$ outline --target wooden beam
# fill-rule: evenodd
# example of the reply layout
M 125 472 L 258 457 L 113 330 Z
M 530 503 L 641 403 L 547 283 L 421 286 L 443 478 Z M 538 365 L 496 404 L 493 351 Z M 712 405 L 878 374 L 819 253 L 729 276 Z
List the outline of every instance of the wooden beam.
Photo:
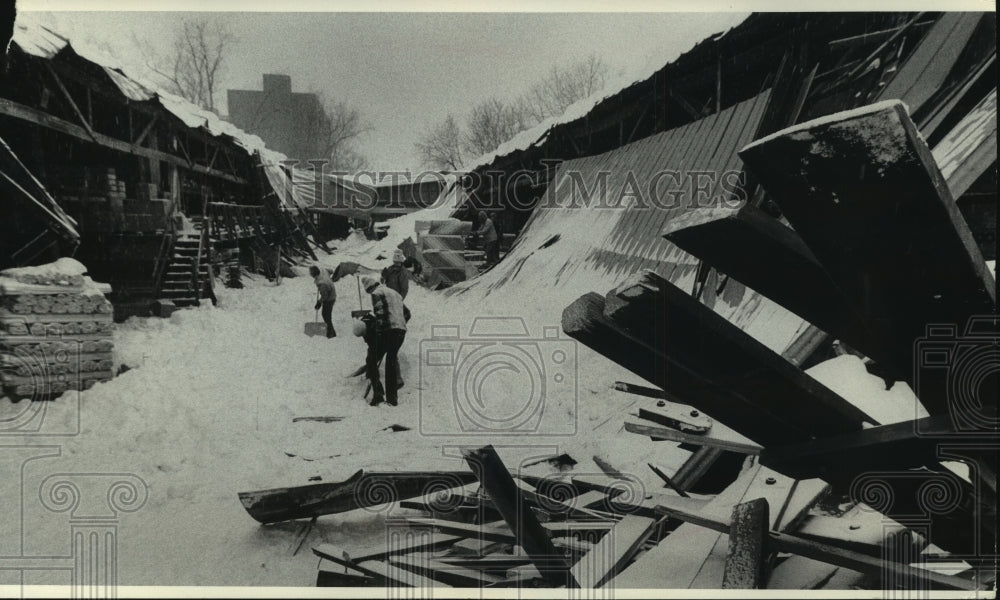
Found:
M 973 316 L 995 314 L 995 281 L 930 151 L 901 102 L 891 101 L 796 126 L 745 147 L 740 155 L 847 299 L 846 309 L 860 316 L 870 331 L 871 349 L 864 351 L 897 380 L 915 384 L 916 366 L 924 364 L 916 349 L 935 343 L 920 341 L 939 336 L 959 338 Z M 918 394 L 926 409 L 934 415 L 949 410 L 945 378 L 935 376 L 948 369 L 920 368 Z M 995 380 L 979 393 L 983 399 L 998 397 Z M 821 152 L 817 148 L 837 149 Z
M 974 591 L 980 589 L 975 583 L 958 577 L 944 575 L 928 570 L 917 568 L 818 542 L 809 540 L 793 535 L 771 530 L 768 534 L 768 543 L 772 551 L 791 553 L 864 573 L 880 578 L 890 574 L 897 580 L 910 582 L 917 589 L 926 589 L 928 582 L 945 589 Z M 731 525 L 729 520 L 662 506 L 661 512 L 672 517 L 722 533 L 729 534 Z
M 669 477 L 666 473 L 656 466 L 651 463 L 647 463 L 647 465 L 664 483 L 665 487 L 668 487 L 677 493 L 682 497 L 689 498 L 690 496 Z
M 764 449 L 761 454 L 761 463 L 796 477 L 815 476 L 848 481 L 861 474 L 886 470 L 910 469 L 938 464 L 942 459 L 940 451 L 950 441 L 969 441 L 956 434 L 952 415 L 936 415 L 912 421 L 906 421 L 870 428 L 859 432 L 817 439 L 794 445 L 775 445 Z M 972 446 L 970 450 L 983 457 L 984 465 L 995 468 L 995 448 Z
M 132 144 L 134 146 L 142 146 L 146 138 L 152 130 L 154 126 L 158 121 L 158 117 L 154 115 L 149 122 L 140 133 L 139 135 Z
M 188 168 L 195 172 L 208 175 L 243 185 L 247 184 L 246 180 L 200 165 L 190 165 L 182 159 L 174 155 L 149 148 L 134 146 L 127 142 L 96 132 L 92 136 L 84 128 L 44 112 L 0 97 L 0 115 L 30 122 L 88 142 L 92 142 L 117 151 L 163 161 L 173 165 Z
M 449 489 L 463 486 L 475 481 L 471 473 L 459 471 L 368 471 L 360 470 L 343 482 L 321 483 L 238 493 L 241 503 L 252 517 L 263 524 L 332 514 L 424 495 L 428 489 Z
M 769 507 L 766 499 L 758 498 L 745 503 L 738 504 L 733 508 L 729 532 L 729 547 L 726 559 L 722 584 L 722 589 L 759 589 L 764 587 L 767 574 L 768 552 L 766 546 L 768 531 L 768 517 Z
M 94 130 L 79 108 L 55 71 L 52 67 L 50 62 L 46 60 L 45 64 L 49 72 L 53 78 L 64 97 L 67 101 L 79 120 L 81 124 L 93 141 L 97 141 Z
M 685 490 L 691 490 L 705 475 L 712 466 L 724 455 L 725 451 L 719 448 L 707 446 L 700 446 L 681 466 L 674 474 L 674 480 L 677 485 Z
M 696 209 L 674 219 L 663 233 L 664 237 L 681 248 L 826 331 L 876 359 L 884 343 L 872 334 L 860 315 L 851 309 L 845 295 L 835 284 L 830 275 L 796 232 L 757 208 L 747 205 L 739 209 Z M 770 268 L 770 265 L 781 265 L 780 269 Z
M 791 364 L 721 316 L 651 271 L 645 271 L 631 277 L 609 293 L 605 302 L 588 294 L 563 312 L 563 329 L 569 335 L 660 386 L 682 402 L 695 407 L 762 446 L 794 439 L 805 441 L 823 432 L 838 433 L 861 430 L 863 421 L 875 422 L 872 418 Z M 655 320 L 648 315 L 663 315 Z
M 616 575 L 630 562 L 665 519 L 653 519 L 639 516 L 627 515 L 618 523 L 572 567 L 571 572 L 582 588 L 600 588 Z
M 624 426 L 626 431 L 660 440 L 667 440 L 684 443 L 695 444 L 743 454 L 753 455 L 760 454 L 762 447 L 747 440 L 743 442 L 730 439 L 725 439 L 705 434 L 691 434 L 667 427 L 643 423 L 636 420 L 626 420 Z
M 548 583 L 554 586 L 579 587 L 564 561 L 561 568 L 554 569 L 542 567 L 564 557 L 553 545 L 548 533 L 539 522 L 520 493 L 509 472 L 491 444 L 477 449 L 463 450 L 463 456 L 472 471 L 480 482 L 483 488 L 516 536 L 517 542 L 533 560 Z
M 668 95 L 684 109 L 692 119 L 697 120 L 701 119 L 704 115 L 690 104 L 675 88 L 668 88 Z

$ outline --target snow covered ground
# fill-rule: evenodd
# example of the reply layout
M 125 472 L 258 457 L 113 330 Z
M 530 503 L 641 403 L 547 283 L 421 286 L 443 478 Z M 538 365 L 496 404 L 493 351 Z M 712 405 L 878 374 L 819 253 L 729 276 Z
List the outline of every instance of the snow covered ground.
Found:
M 309 277 L 296 277 L 277 285 L 257 278 L 241 290 L 219 289 L 219 305 L 180 311 L 168 319 L 131 319 L 115 329 L 116 360 L 130 370 L 81 394 L 80 434 L 63 438 L 3 437 L 4 444 L 57 444 L 59 455 L 30 462 L 0 453 L 3 498 L 9 505 L 22 504 L 23 517 L 0 520 L 0 555 L 68 553 L 68 514 L 56 514 L 40 505 L 37 489 L 49 473 L 133 473 L 148 485 L 148 500 L 135 514 L 121 514 L 118 529 L 118 578 L 121 585 L 313 586 L 317 561 L 308 548 L 323 541 L 351 547 L 379 541 L 385 516 L 403 509 L 388 507 L 322 517 L 297 555 L 291 556 L 299 523 L 261 526 L 243 511 L 237 492 L 346 478 L 358 469 L 464 469 L 454 449 L 456 445 L 493 443 L 511 469 L 530 457 L 566 452 L 579 462 L 574 472 L 599 472 L 591 457 L 597 455 L 651 487 L 662 485 L 644 464 L 652 461 L 672 473 L 689 454 L 668 442 L 655 443 L 623 431 L 622 421 L 639 401 L 609 388 L 615 380 L 639 382 L 637 378 L 581 345 L 544 336 L 545 327 L 557 327 L 564 303 L 549 296 L 544 288 L 500 287 L 489 293 L 444 294 L 413 286 L 406 302 L 414 316 L 400 355 L 404 380 L 399 407 L 368 407 L 362 399 L 365 379 L 345 376 L 364 361 L 364 343 L 350 335 L 350 311 L 359 308 L 355 278 L 338 281 L 334 320 L 339 338 L 305 337 L 302 324 L 314 319 L 315 288 Z M 527 419 L 519 435 L 503 436 L 483 430 L 482 413 L 459 413 L 452 399 L 473 377 L 458 367 L 421 368 L 421 352 L 430 347 L 460 347 L 462 342 L 431 340 L 434 326 L 458 326 L 465 340 L 475 317 L 516 317 L 522 319 L 532 341 L 526 351 L 544 362 L 550 381 L 540 420 Z M 853 357 L 841 357 L 810 371 L 822 382 L 888 421 L 913 415 L 913 394 L 899 384 L 890 392 Z M 539 383 L 508 361 L 507 369 L 489 373 L 482 398 L 487 416 L 519 414 Z M 331 267 L 346 259 L 381 269 L 395 244 L 410 234 L 417 215 L 396 219 L 387 240 L 348 239 L 321 262 Z M 49 424 L 69 424 L 76 416 L 73 399 L 64 397 L 46 407 Z M 69 584 L 67 572 L 34 572 L 26 582 Z M 25 403 L 0 400 L 0 424 L 25 410 Z M 340 416 L 333 424 L 292 420 L 304 416 Z M 559 348 L 568 353 L 562 363 L 552 362 Z M 17 583 L 0 571 L 0 584 Z M 391 432 L 394 424 L 410 427 L 409 431 Z M 542 464 L 534 469 L 541 474 L 553 468 Z

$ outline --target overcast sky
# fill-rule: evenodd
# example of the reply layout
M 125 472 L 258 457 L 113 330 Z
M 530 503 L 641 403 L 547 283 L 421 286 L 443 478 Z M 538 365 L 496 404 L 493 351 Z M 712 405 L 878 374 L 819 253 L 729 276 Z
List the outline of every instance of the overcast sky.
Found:
M 359 149 L 377 169 L 416 169 L 420 166 L 413 145 L 423 132 L 450 113 L 463 120 L 472 105 L 489 97 L 514 98 L 552 67 L 594 52 L 612 66 L 615 73 L 626 78 L 647 74 L 709 35 L 726 30 L 746 17 L 744 13 L 252 13 L 59 12 L 41 15 L 72 40 L 82 35 L 106 47 L 125 63 L 141 64 L 131 40 L 136 37 L 162 53 L 170 47 L 170 34 L 184 18 L 201 17 L 224 20 L 237 39 L 224 64 L 223 89 L 260 89 L 262 73 L 284 73 L 291 76 L 293 91 L 321 93 L 326 100 L 344 100 L 360 109 L 373 130 L 362 138 Z M 217 99 L 225 113 L 225 93 Z

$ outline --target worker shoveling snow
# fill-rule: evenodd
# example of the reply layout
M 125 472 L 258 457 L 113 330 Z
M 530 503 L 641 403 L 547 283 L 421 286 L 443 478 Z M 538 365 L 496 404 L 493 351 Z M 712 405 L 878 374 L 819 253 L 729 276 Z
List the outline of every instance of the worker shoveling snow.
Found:
M 412 313 L 398 358 L 405 386 L 398 390 L 398 406 L 370 406 L 363 400 L 365 378 L 346 378 L 367 353 L 363 339 L 346 334 L 332 339 L 302 336 L 302 322 L 312 317 L 316 286 L 309 277 L 286 278 L 280 286 L 251 277 L 243 290 L 219 289 L 219 305 L 175 312 L 169 319 L 133 318 L 114 328 L 115 365 L 129 367 L 120 376 L 80 393 L 78 414 L 73 397 L 65 396 L 50 404 L 46 418 L 63 424 L 79 417 L 79 434 L 65 438 L 60 456 L 26 462 L 22 476 L 20 461 L 1 462 L 4 481 L 22 483 L 24 521 L 6 520 L 0 539 L 18 539 L 27 530 L 39 553 L 65 553 L 58 530 L 67 522 L 34 500 L 44 478 L 53 472 L 133 473 L 147 486 L 147 500 L 134 514 L 121 514 L 118 530 L 119 582 L 124 585 L 313 585 L 316 559 L 307 552 L 291 552 L 299 526 L 293 522 L 261 527 L 242 509 L 236 492 L 346 480 L 358 470 L 453 470 L 465 468 L 453 447 L 496 442 L 508 466 L 536 462 L 528 471 L 544 474 L 557 468 L 538 458 L 565 453 L 577 460 L 574 473 L 600 473 L 594 455 L 652 489 L 663 485 L 646 463 L 675 471 L 691 453 L 672 442 L 636 445 L 620 429 L 637 401 L 609 389 L 613 381 L 638 379 L 595 353 L 566 339 L 558 330 L 560 306 L 536 290 L 513 284 L 495 289 L 486 302 L 476 294 L 443 294 L 412 285 L 405 303 Z M 525 349 L 549 370 L 557 351 L 574 360 L 557 368 L 567 382 L 541 399 L 531 394 L 531 373 L 509 369 L 495 371 L 480 388 L 482 405 L 463 404 L 454 391 L 479 377 L 464 360 L 483 340 L 499 350 Z M 319 518 L 304 545 L 326 542 L 359 547 L 385 538 L 384 519 L 405 509 L 377 506 Z M 840 389 L 844 395 L 863 394 L 863 405 L 905 406 L 900 390 L 880 392 L 881 381 L 858 370 L 855 362 L 844 360 L 818 367 L 824 381 L 871 377 L 874 385 Z M 330 318 L 337 331 L 352 331 L 357 279 L 351 275 L 334 282 L 338 299 Z M 352 252 L 349 259 L 379 272 L 393 252 L 373 242 L 365 252 Z M 490 430 L 492 419 L 520 414 L 530 400 L 536 418 L 510 421 L 507 431 Z M 25 404 L 0 400 L 0 420 L 23 413 Z M 321 267 L 334 269 L 346 259 L 338 252 L 320 259 Z M 452 350 L 452 364 L 428 361 L 429 352 Z M 394 227 L 417 220 L 412 215 L 392 222 Z M 495 329 L 513 324 L 517 331 Z

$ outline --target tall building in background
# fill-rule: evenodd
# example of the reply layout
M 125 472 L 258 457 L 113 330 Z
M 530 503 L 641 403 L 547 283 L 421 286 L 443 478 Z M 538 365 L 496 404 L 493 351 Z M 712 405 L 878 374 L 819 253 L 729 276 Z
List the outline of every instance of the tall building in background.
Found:
M 291 77 L 283 74 L 263 74 L 263 90 L 227 90 L 229 120 L 237 126 L 262 138 L 268 147 L 281 152 L 292 158 L 304 160 L 326 157 L 329 126 L 328 119 L 316 93 L 292 93 L 291 88 Z

